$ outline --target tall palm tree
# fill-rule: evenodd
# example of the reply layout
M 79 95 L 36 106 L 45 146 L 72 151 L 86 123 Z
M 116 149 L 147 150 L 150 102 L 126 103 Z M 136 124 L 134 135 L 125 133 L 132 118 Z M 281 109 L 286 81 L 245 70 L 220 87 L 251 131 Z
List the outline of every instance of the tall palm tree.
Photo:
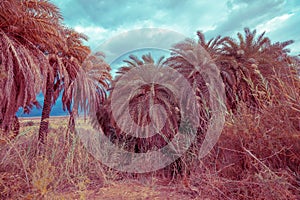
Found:
M 1 70 L 5 72 L 0 81 L 1 96 L 0 101 L 0 124 L 1 128 L 7 130 L 11 129 L 11 125 L 12 119 L 19 107 L 29 108 L 34 102 L 37 94 L 45 83 L 45 79 L 49 66 L 45 55 L 45 51 L 49 52 L 56 51 L 57 48 L 62 46 L 61 34 L 57 29 L 61 16 L 57 8 L 52 4 L 46 1 L 38 1 L 26 0 L 22 1 L 14 0 L 9 1 L 0 1 L 0 54 L 1 52 L 0 60 Z
M 48 70 L 46 78 L 47 81 L 44 90 L 44 102 L 43 106 L 41 119 L 39 133 L 39 140 L 42 144 L 45 143 L 46 138 L 48 131 L 49 123 L 49 119 L 52 106 L 56 101 L 60 93 L 74 81 L 77 77 L 80 70 L 82 64 L 87 57 L 91 50 L 86 46 L 83 45 L 82 40 L 87 39 L 85 35 L 75 32 L 74 30 L 63 27 L 60 27 L 65 42 L 64 47 L 57 52 L 49 55 L 49 63 L 51 67 Z

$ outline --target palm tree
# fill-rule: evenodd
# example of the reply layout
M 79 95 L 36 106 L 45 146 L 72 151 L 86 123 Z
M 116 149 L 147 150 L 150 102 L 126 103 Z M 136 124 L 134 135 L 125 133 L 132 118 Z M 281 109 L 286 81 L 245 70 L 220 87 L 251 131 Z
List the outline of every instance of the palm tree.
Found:
M 174 135 L 178 130 L 178 124 L 180 117 L 178 107 L 178 103 L 172 92 L 168 88 L 154 82 L 151 85 L 150 80 L 156 80 L 153 74 L 156 74 L 158 79 L 163 79 L 167 76 L 160 76 L 159 71 L 163 66 L 163 56 L 155 62 L 151 55 L 143 55 L 141 59 L 133 55 L 129 56 L 130 60 L 124 60 L 127 65 L 120 68 L 117 73 L 117 77 L 113 80 L 108 99 L 105 104 L 99 109 L 97 114 L 98 122 L 101 126 L 105 134 L 110 137 L 113 142 L 117 142 L 129 151 L 140 152 L 146 152 L 150 150 L 158 149 L 168 144 Z M 159 127 L 156 133 L 150 126 L 151 122 Z M 155 105 L 161 106 L 160 109 L 154 109 Z M 115 116 L 111 109 L 114 109 Z M 164 126 L 160 123 L 165 122 Z
M 249 107 L 258 108 L 271 101 L 272 94 L 271 93 L 270 82 L 273 81 L 274 75 L 285 70 L 287 65 L 285 60 L 287 51 L 285 47 L 294 41 L 288 41 L 280 43 L 271 44 L 270 38 L 264 37 L 265 33 L 260 34 L 256 39 L 256 30 L 251 32 L 249 28 L 244 28 L 245 36 L 240 33 L 237 34 L 239 40 L 237 41 L 229 37 L 225 37 L 224 41 L 221 45 L 222 49 L 216 62 L 220 68 L 222 77 L 225 83 L 226 89 L 228 107 L 234 110 L 236 109 L 237 105 L 240 101 L 246 102 Z
M 184 76 L 191 86 L 191 90 L 186 92 L 195 94 L 197 102 L 197 106 L 192 109 L 197 110 L 199 121 L 196 133 L 196 137 L 190 149 L 175 164 L 177 170 L 180 174 L 185 169 L 185 159 L 193 159 L 196 155 L 203 158 L 212 148 L 217 141 L 218 138 L 225 119 L 224 115 L 226 110 L 225 103 L 225 93 L 224 88 L 218 67 L 213 62 L 218 58 L 218 54 L 220 50 L 220 44 L 224 41 L 220 36 L 207 42 L 205 40 L 204 35 L 200 32 L 198 32 L 199 41 L 197 42 L 191 39 L 187 39 L 179 43 L 175 44 L 171 50 L 173 55 L 164 63 L 168 66 L 176 70 Z M 187 99 L 188 103 L 191 99 Z
M 222 89 L 221 83 L 216 83 L 217 80 L 219 80 L 220 73 L 217 67 L 213 64 L 214 59 L 212 59 L 208 52 L 212 53 L 215 58 L 218 51 L 218 46 L 222 39 L 220 41 L 220 37 L 213 39 L 208 43 L 205 42 L 202 34 L 198 32 L 199 39 L 198 43 L 193 40 L 188 39 L 175 45 L 172 49 L 172 56 L 166 61 L 166 65 L 176 70 L 182 74 L 189 82 L 192 87 L 193 91 L 197 97 L 198 105 L 199 112 L 201 116 L 201 122 L 199 128 L 198 133 L 202 133 L 206 132 L 208 126 L 208 122 L 211 116 L 211 112 L 210 97 L 213 92 L 211 87 L 214 87 L 215 93 L 218 97 L 220 97 Z
M 199 125 L 197 131 L 196 140 L 193 145 L 195 147 L 195 151 L 190 155 L 194 155 L 197 151 L 198 156 L 201 158 L 207 154 L 213 147 L 221 133 L 223 125 L 225 121 L 225 116 L 226 108 L 225 103 L 226 99 L 224 87 L 218 66 L 213 62 L 218 58 L 219 46 L 223 41 L 220 37 L 210 40 L 212 42 L 205 43 L 204 39 L 199 32 L 200 40 L 197 44 L 194 40 L 188 39 L 173 46 L 171 50 L 173 52 L 171 57 L 167 60 L 166 65 L 180 72 L 189 82 L 192 88 L 192 91 L 187 91 L 191 93 L 195 93 L 198 106 L 193 109 L 198 109 Z M 212 58 L 208 52 L 214 53 L 213 54 Z
M 48 70 L 46 78 L 46 86 L 44 89 L 44 101 L 41 119 L 39 133 L 39 142 L 44 144 L 48 131 L 49 123 L 49 119 L 52 105 L 55 103 L 60 93 L 67 87 L 77 78 L 82 64 L 87 57 L 90 52 L 90 49 L 82 44 L 82 39 L 87 39 L 85 35 L 75 32 L 74 30 L 63 27 L 61 27 L 61 31 L 64 38 L 65 43 L 64 48 L 61 48 L 57 53 L 49 54 L 49 63 L 51 67 Z
M 61 16 L 57 8 L 51 3 L 44 1 L 34 1 L 26 0 L 24 1 L 12 0 L 10 1 L 0 1 L 0 8 L 1 12 L 0 17 L 0 50 L 1 54 L 0 59 L 1 71 L 5 71 L 4 72 L 0 81 L 1 96 L 0 101 L 0 127 L 6 131 L 12 128 L 11 125 L 12 119 L 19 107 L 29 108 L 34 103 L 36 103 L 35 99 L 37 94 L 45 83 L 44 78 L 50 66 L 45 55 L 45 51 L 51 52 L 62 46 L 61 34 L 57 29 Z
M 75 128 L 75 118 L 78 114 L 79 107 L 83 111 L 86 116 L 87 112 L 92 119 L 96 117 L 96 111 L 100 109 L 101 104 L 107 99 L 107 91 L 109 84 L 111 80 L 110 67 L 104 60 L 104 55 L 99 52 L 94 54 L 87 57 L 83 63 L 77 74 L 76 79 L 69 84 L 64 87 L 64 90 L 62 100 L 64 108 L 68 110 L 70 114 L 69 125 L 70 132 L 74 132 Z

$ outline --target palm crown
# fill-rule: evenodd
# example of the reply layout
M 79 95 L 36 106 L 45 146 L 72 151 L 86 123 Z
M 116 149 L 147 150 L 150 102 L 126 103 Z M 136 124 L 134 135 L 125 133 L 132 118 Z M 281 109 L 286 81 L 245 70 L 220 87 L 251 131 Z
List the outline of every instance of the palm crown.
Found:
M 14 0 L 10 1 L 0 1 L 1 12 L 0 17 L 0 47 L 1 51 L 0 64 L 3 78 L 0 81 L 0 87 L 1 91 L 0 106 L 1 113 L 0 119 L 2 128 L 9 129 L 12 118 L 20 106 L 30 108 L 34 102 L 36 105 L 35 97 L 40 90 L 46 83 L 47 70 L 50 69 L 45 52 L 56 52 L 58 47 L 62 47 L 63 41 L 61 36 L 61 32 L 57 29 L 61 16 L 56 6 L 45 1 L 36 2 L 31 0 L 21 1 Z
M 132 150 L 143 152 L 153 149 L 162 147 L 167 144 L 178 130 L 178 123 L 180 116 L 176 99 L 172 93 L 171 90 L 164 86 L 156 83 L 157 78 L 164 79 L 164 77 L 159 75 L 160 71 L 159 69 L 164 67 L 162 66 L 163 56 L 156 63 L 150 54 L 146 55 L 143 55 L 141 60 L 131 54 L 130 59 L 124 61 L 128 65 L 121 67 L 117 73 L 118 75 L 112 83 L 111 92 L 106 107 L 106 112 L 102 111 L 98 115 L 98 119 L 106 134 L 114 134 L 115 136 L 110 135 L 112 138 L 117 136 L 119 142 L 124 141 L 124 140 L 132 145 L 129 145 Z M 109 131 L 109 127 L 106 123 L 110 123 L 114 127 L 114 131 Z M 156 109 L 156 105 L 160 107 L 160 109 Z M 108 117 L 110 121 L 103 119 Z M 150 126 L 151 123 L 155 124 L 154 126 Z M 128 147 L 128 144 L 123 144 Z

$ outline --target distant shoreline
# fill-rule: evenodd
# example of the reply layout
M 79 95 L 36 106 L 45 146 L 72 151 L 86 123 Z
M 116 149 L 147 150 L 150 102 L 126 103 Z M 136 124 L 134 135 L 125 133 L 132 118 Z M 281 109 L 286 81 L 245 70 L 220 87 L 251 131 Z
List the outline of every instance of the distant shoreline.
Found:
M 26 120 L 26 119 L 30 120 L 34 120 L 41 119 L 41 116 L 31 116 L 29 117 L 18 117 L 19 119 Z M 50 116 L 50 120 L 52 118 L 65 118 L 70 116 L 68 115 L 63 115 L 61 116 Z

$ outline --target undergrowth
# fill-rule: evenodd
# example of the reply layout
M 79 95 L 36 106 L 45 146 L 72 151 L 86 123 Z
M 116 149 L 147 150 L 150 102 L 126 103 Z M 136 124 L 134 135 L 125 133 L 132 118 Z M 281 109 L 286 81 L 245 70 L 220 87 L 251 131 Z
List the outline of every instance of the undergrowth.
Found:
M 23 121 L 20 134 L 14 139 L 2 135 L 0 139 L 0 199 L 80 199 L 101 198 L 105 199 L 118 198 L 112 195 L 117 192 L 124 199 L 130 199 L 130 195 L 119 190 L 130 190 L 129 186 L 138 189 L 131 192 L 131 197 L 140 195 L 141 199 L 153 198 L 162 199 L 167 195 L 188 199 L 198 198 L 203 199 L 207 198 L 212 199 L 300 199 L 300 96 L 298 83 L 293 82 L 293 87 L 289 86 L 278 80 L 277 90 L 282 91 L 274 96 L 258 111 L 241 102 L 234 113 L 227 113 L 226 122 L 218 142 L 209 154 L 203 159 L 197 159 L 198 147 L 194 145 L 177 161 L 163 169 L 151 173 L 139 174 L 121 173 L 103 165 L 87 152 L 77 135 L 69 133 L 67 127 L 63 125 L 52 126 L 48 138 L 44 154 L 40 155 L 38 151 L 37 134 L 38 127 L 32 122 Z

